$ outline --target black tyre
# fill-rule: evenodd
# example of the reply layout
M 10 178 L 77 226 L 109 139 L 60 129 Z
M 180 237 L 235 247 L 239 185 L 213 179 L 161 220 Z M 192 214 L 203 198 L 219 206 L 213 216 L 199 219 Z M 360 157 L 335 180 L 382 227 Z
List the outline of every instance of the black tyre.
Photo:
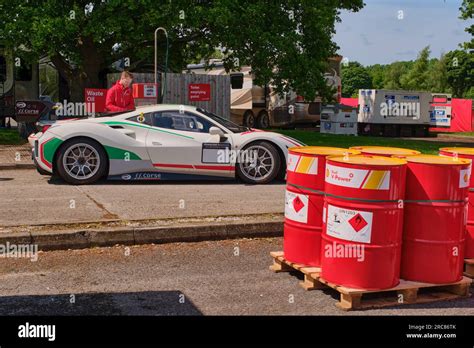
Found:
M 244 126 L 251 128 L 254 128 L 255 126 L 255 117 L 252 111 L 246 111 L 243 117 L 243 122 Z
M 270 120 L 268 112 L 264 111 L 261 111 L 258 116 L 257 121 L 257 127 L 261 129 L 268 129 L 270 126 Z
M 236 165 L 237 176 L 246 183 L 253 184 L 265 184 L 274 180 L 280 172 L 281 164 L 281 159 L 277 150 L 274 145 L 265 141 L 260 141 L 249 144 L 241 151 L 248 156 L 241 156 L 241 160 L 247 159 L 247 161 L 239 161 Z
M 67 182 L 76 185 L 91 184 L 96 182 L 106 175 L 106 171 L 108 166 L 108 158 L 106 153 L 102 146 L 97 142 L 88 138 L 75 138 L 63 144 L 59 150 L 56 160 L 56 165 L 57 171 L 60 177 Z

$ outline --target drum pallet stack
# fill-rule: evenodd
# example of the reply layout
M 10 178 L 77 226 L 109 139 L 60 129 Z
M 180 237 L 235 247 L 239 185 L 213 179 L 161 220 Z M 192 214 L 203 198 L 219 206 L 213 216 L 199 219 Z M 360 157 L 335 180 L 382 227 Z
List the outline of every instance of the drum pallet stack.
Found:
M 284 252 L 271 252 L 274 264 L 269 268 L 275 272 L 298 272 L 304 276 L 301 286 L 307 290 L 330 288 L 340 293 L 340 300 L 336 305 L 342 309 L 350 310 L 450 300 L 469 296 L 474 270 L 474 260 L 462 258 L 472 245 L 472 232 L 467 232 L 474 223 L 468 215 L 468 193 L 474 190 L 474 181 L 470 181 L 471 161 L 456 153 L 449 160 L 443 149 L 438 156 L 428 156 L 412 150 L 396 148 L 362 147 L 347 149 L 309 147 L 290 149 L 287 188 L 285 203 Z M 321 177 L 325 177 L 323 186 Z

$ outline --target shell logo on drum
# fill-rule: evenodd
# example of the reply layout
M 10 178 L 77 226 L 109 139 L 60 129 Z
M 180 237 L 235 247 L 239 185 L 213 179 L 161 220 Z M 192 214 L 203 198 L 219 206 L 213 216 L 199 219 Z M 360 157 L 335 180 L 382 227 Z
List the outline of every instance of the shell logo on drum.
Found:
M 358 188 L 376 190 L 388 190 L 390 182 L 390 171 L 382 170 L 371 170 L 355 169 L 340 167 L 328 164 L 326 170 L 326 182 L 334 185 L 354 188 Z

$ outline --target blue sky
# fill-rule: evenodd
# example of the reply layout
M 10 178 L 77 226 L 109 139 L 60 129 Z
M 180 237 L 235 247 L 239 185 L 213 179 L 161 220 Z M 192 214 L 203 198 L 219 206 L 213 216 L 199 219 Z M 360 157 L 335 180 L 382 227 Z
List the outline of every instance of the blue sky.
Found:
M 340 48 L 338 53 L 352 61 L 357 61 L 365 65 L 390 63 L 399 60 L 411 60 L 416 58 L 418 52 L 424 47 L 429 45 L 431 49 L 431 57 L 438 57 L 443 53 L 458 48 L 458 44 L 469 40 L 470 36 L 464 30 L 470 22 L 459 19 L 461 0 L 365 0 L 365 7 L 360 11 L 356 13 L 345 11 L 341 13 L 342 22 L 336 25 L 336 34 L 334 39 Z M 403 19 L 398 19 L 399 11 L 403 11 Z

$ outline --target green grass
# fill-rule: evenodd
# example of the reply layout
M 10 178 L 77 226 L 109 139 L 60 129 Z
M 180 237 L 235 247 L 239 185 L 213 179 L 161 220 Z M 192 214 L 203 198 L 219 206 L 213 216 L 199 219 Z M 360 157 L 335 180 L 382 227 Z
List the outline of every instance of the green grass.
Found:
M 276 132 L 295 138 L 308 145 L 319 146 L 330 146 L 346 148 L 353 146 L 367 145 L 376 146 L 386 146 L 407 148 L 417 150 L 427 154 L 438 154 L 439 148 L 453 146 L 470 146 L 463 143 L 434 141 L 427 139 L 426 141 L 422 140 L 409 140 L 397 138 L 391 138 L 364 136 L 333 135 L 331 134 L 322 134 L 317 131 L 285 130 L 276 130 Z
M 363 145 L 369 145 L 388 146 L 409 148 L 429 154 L 437 154 L 440 147 L 455 146 L 469 146 L 464 143 L 450 142 L 444 142 L 425 140 L 409 140 L 397 138 L 372 137 L 368 136 L 352 136 L 340 135 L 322 134 L 317 131 L 287 130 L 275 130 L 275 131 L 297 139 L 308 145 L 323 146 L 330 146 L 347 148 L 352 146 Z M 16 129 L 0 129 L 0 145 L 22 145 L 28 141 L 20 138 Z M 462 135 L 474 135 L 474 132 L 470 133 L 455 133 Z
M 0 145 L 19 145 L 23 144 L 27 142 L 26 140 L 20 138 L 17 130 L 15 129 L 0 129 Z

